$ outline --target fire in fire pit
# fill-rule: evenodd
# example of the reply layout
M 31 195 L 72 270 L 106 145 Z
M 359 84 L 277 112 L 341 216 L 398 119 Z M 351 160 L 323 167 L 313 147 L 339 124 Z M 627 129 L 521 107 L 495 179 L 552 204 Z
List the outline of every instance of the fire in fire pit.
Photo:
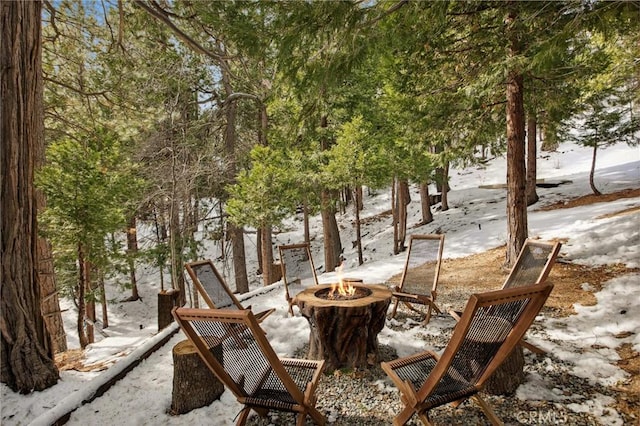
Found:
M 316 293 L 316 297 L 331 300 L 351 300 L 366 297 L 370 295 L 371 291 L 365 287 L 354 285 L 355 284 L 362 284 L 362 280 L 353 278 L 340 278 L 339 282 L 331 284 L 331 287 L 320 290 Z

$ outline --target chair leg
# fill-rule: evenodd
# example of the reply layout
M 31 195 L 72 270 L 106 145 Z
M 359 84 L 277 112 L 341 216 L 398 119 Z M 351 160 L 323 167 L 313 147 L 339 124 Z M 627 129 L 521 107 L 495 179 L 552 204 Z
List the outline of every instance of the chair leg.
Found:
M 308 411 L 308 413 L 312 418 L 316 424 L 320 426 L 324 426 L 326 424 L 326 420 L 325 416 L 321 413 L 313 406 L 309 406 Z M 303 417 L 303 425 L 305 419 Z
M 415 413 L 415 411 L 412 407 L 408 407 L 406 405 L 401 412 L 394 418 L 393 423 L 394 426 L 404 426 L 411 418 Z
M 540 355 L 543 355 L 547 353 L 545 350 L 528 342 L 523 339 L 518 343 L 521 343 L 519 344 L 533 353 Z
M 425 318 L 422 322 L 421 325 L 427 325 L 430 321 L 432 312 L 432 306 L 429 304 L 427 308 L 427 312 L 426 313 Z
M 430 419 L 428 415 L 428 412 L 422 412 L 417 414 L 419 418 L 425 426 L 433 426 L 433 424 Z
M 241 412 L 239 414 L 238 421 L 237 419 L 236 426 L 243 426 L 245 425 L 251 410 L 251 408 L 246 406 L 245 406 Z
M 399 302 L 398 298 L 397 300 L 396 298 L 395 301 L 394 306 L 392 312 L 390 316 L 390 318 L 395 318 L 395 317 L 397 310 Z
M 497 416 L 489 404 L 477 394 L 471 397 L 471 398 L 482 410 L 490 421 L 493 426 L 505 426 L 501 419 Z

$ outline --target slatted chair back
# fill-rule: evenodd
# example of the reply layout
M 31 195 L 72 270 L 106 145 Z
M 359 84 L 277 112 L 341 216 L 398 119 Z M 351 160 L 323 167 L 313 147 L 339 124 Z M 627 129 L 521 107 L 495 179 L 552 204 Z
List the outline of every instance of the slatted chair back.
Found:
M 561 247 L 561 242 L 555 242 L 552 243 L 535 241 L 527 239 L 524 244 L 515 263 L 502 288 L 511 288 L 534 283 L 540 283 L 546 280 L 555 262 Z
M 214 309 L 245 309 L 244 308 L 230 289 L 210 259 L 187 263 L 186 262 L 185 267 L 197 291 L 209 308 Z
M 405 264 L 400 283 L 393 291 L 394 305 L 391 315 L 392 319 L 396 315 L 399 302 L 403 302 L 411 309 L 418 312 L 413 306 L 414 304 L 425 305 L 427 309 L 423 323 L 428 323 L 433 309 L 440 314 L 440 309 L 436 306 L 437 290 L 444 244 L 444 234 L 428 234 L 426 235 L 414 235 L 410 237 Z
M 429 351 L 386 363 L 382 363 L 382 367 L 403 394 L 403 400 L 407 405 L 394 421 L 396 425 L 405 424 L 416 413 L 425 424 L 430 424 L 428 418 L 428 410 L 447 403 L 455 403 L 456 406 L 466 399 L 472 397 L 480 406 L 494 425 L 501 423 L 490 407 L 477 394 L 489 378 L 511 353 L 529 327 L 549 296 L 553 286 L 549 284 L 532 284 L 532 285 L 477 294 L 471 296 L 446 348 L 441 356 Z
M 173 312 L 175 319 L 194 346 L 207 367 L 216 375 L 244 406 L 238 424 L 244 424 L 251 408 L 263 416 L 271 409 L 298 413 L 298 424 L 302 424 L 308 413 L 317 424 L 324 424 L 324 416 L 315 409 L 315 391 L 325 362 L 296 359 L 281 359 L 277 356 L 253 314 L 248 310 L 234 310 L 176 308 Z
M 198 293 L 202 297 L 209 308 L 214 309 L 247 310 L 251 310 L 251 306 L 244 307 L 230 289 L 216 268 L 211 260 L 203 260 L 184 264 L 184 265 Z M 261 322 L 275 311 L 274 307 L 254 314 L 259 322 Z
M 289 306 L 289 313 L 293 315 L 292 307 L 295 296 L 309 285 L 317 285 L 318 283 L 315 268 L 308 243 L 299 243 L 301 244 L 284 245 L 278 246 L 283 279 L 285 289 L 285 296 Z
M 440 234 L 433 234 L 429 235 L 412 235 L 410 238 L 406 261 L 400 285 L 398 290 L 406 293 L 430 295 L 437 292 L 437 288 L 443 249 L 444 241 L 444 235 Z

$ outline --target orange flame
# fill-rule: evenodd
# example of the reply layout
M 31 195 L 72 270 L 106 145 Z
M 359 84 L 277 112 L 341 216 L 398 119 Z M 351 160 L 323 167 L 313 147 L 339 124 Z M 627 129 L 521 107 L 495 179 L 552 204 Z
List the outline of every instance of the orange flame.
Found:
M 331 290 L 329 294 L 329 298 L 333 298 L 336 292 L 338 293 L 338 296 L 346 297 L 350 297 L 354 295 L 356 291 L 356 289 L 352 284 L 351 280 L 344 279 L 342 276 L 342 271 L 344 264 L 343 262 L 338 269 L 337 273 L 339 282 L 331 284 Z

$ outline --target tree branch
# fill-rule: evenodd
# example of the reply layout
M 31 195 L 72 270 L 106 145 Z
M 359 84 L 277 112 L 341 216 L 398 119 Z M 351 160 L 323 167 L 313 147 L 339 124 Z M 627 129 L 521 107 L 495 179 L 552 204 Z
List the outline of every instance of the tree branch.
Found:
M 81 88 L 74 87 L 70 85 L 43 75 L 43 80 L 61 86 L 79 94 L 83 96 L 105 96 L 108 91 L 90 92 L 86 92 L 80 89 Z
M 134 3 L 140 7 L 152 16 L 169 27 L 183 42 L 193 50 L 199 53 L 218 61 L 225 59 L 222 55 L 211 51 L 205 48 L 179 28 L 172 22 L 166 11 L 160 8 L 152 7 L 148 5 L 142 0 L 134 0 Z

